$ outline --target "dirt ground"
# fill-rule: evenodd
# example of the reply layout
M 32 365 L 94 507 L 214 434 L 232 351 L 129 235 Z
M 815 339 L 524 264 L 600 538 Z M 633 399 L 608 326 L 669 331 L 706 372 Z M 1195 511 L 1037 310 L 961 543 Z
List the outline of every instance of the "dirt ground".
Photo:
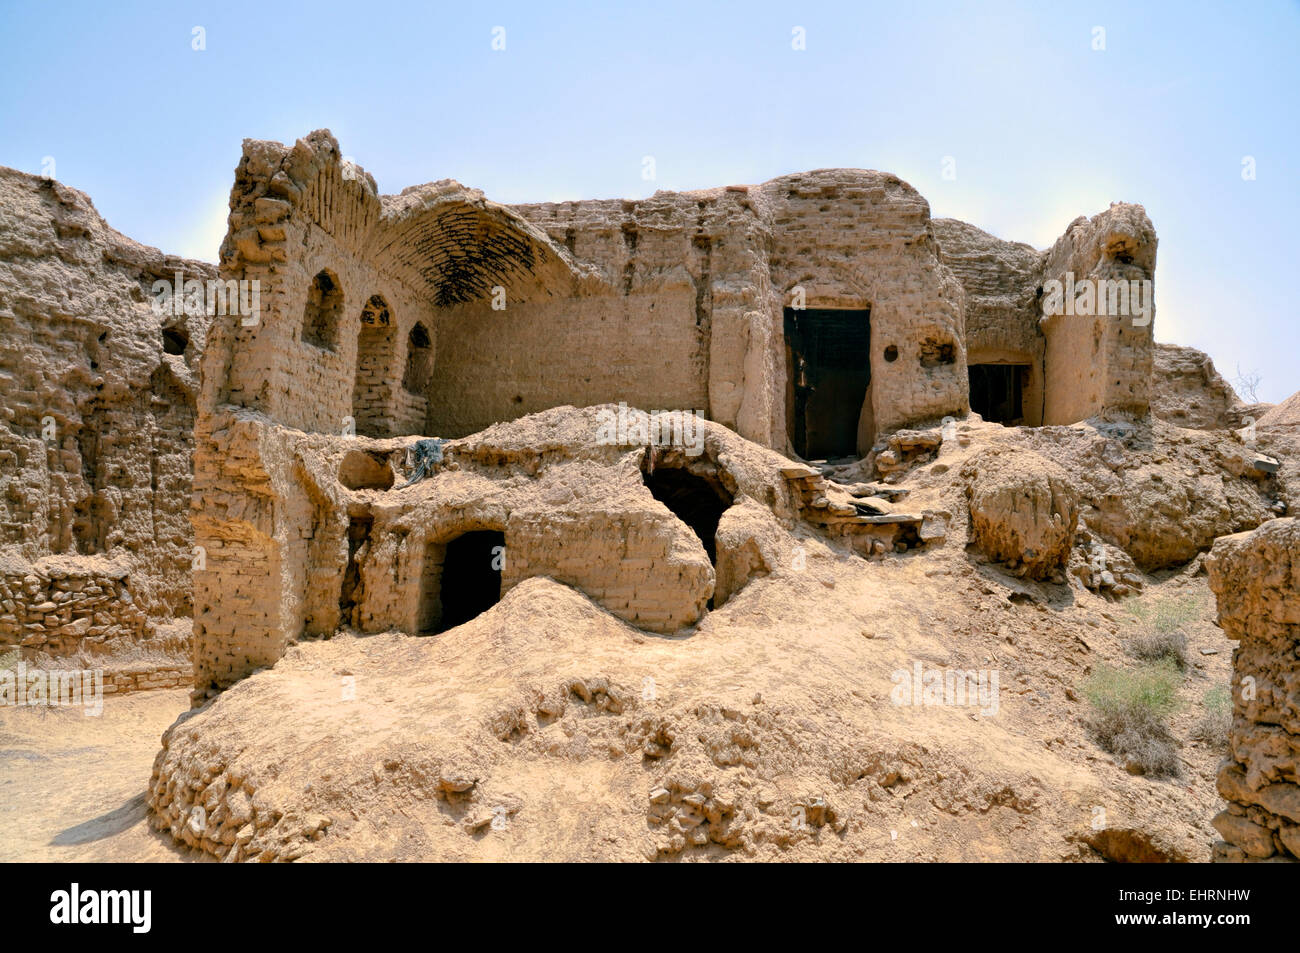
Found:
M 265 820 L 242 857 L 283 860 L 687 860 L 976 861 L 1208 860 L 1218 799 L 1213 772 L 1222 754 L 1188 737 L 1206 691 L 1228 681 L 1232 645 L 1212 623 L 1213 601 L 1203 576 L 1152 583 L 1140 599 L 1193 600 L 1197 610 L 1184 626 L 1191 662 L 1180 687 L 1182 705 L 1170 726 L 1179 743 L 1182 778 L 1156 779 L 1132 775 L 1090 738 L 1081 683 L 1096 663 L 1130 666 L 1123 644 L 1136 631 L 1128 605 L 1043 587 L 1023 602 L 976 568 L 907 559 L 861 566 L 813 553 L 805 579 L 759 579 L 687 638 L 646 637 L 549 579 L 528 580 L 474 621 L 431 640 L 392 633 L 303 643 L 272 668 L 247 679 L 177 728 L 169 758 L 175 798 L 205 806 L 208 830 L 238 812 Z M 963 707 L 899 707 L 890 701 L 891 673 L 914 664 L 1001 670 L 1001 706 L 992 718 Z M 658 817 L 700 803 L 702 840 L 688 841 Z M 340 675 L 354 680 L 355 700 L 340 695 Z M 791 814 L 801 810 L 810 824 L 792 831 Z M 656 697 L 641 695 L 649 674 Z M 488 823 L 502 811 L 500 831 Z
M 172 839 L 152 831 L 146 821 L 145 791 L 162 732 L 189 706 L 188 690 L 175 689 L 106 697 L 100 717 L 86 717 L 80 709 L 0 707 L 0 861 L 151 862 L 204 859 L 202 854 L 177 847 Z

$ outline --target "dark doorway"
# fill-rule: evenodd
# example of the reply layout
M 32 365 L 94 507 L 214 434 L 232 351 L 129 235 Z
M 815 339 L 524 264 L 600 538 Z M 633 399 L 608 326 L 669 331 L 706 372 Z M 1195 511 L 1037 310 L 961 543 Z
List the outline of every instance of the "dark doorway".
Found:
M 970 408 L 987 421 L 1008 424 L 1019 424 L 1023 419 L 1023 391 L 1030 369 L 1028 364 L 975 364 L 968 367 L 970 387 Z
M 678 467 L 660 467 L 651 472 L 643 469 L 643 479 L 653 496 L 691 528 L 700 539 L 711 562 L 716 565 L 716 532 L 722 514 L 731 505 L 732 497 L 721 484 Z
M 484 530 L 467 532 L 446 544 L 440 579 L 441 615 L 436 627 L 438 632 L 445 631 L 469 621 L 500 601 L 502 569 L 504 562 L 504 532 Z
M 850 310 L 785 308 L 784 329 L 787 348 L 787 368 L 792 406 L 788 412 L 789 434 L 795 452 L 807 459 L 825 459 L 857 456 L 859 424 L 870 378 L 870 309 Z

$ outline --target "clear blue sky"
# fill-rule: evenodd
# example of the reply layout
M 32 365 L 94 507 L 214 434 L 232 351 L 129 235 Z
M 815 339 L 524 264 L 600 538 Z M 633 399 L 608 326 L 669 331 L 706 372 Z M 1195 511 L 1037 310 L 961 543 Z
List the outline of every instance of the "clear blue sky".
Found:
M 326 126 L 387 193 L 438 178 L 453 177 L 503 202 L 647 195 L 656 190 L 757 182 L 803 169 L 842 166 L 891 170 L 921 190 L 936 216 L 961 217 L 999 236 L 1046 248 L 1076 215 L 1101 212 L 1113 199 L 1143 203 L 1159 232 L 1156 337 L 1207 349 L 1225 375 L 1254 370 L 1262 374 L 1261 399 L 1278 401 L 1300 388 L 1297 276 L 1300 260 L 1300 8 L 1296 2 L 1206 3 L 747 3 L 419 3 L 353 2 L 31 3 L 0 0 L 0 163 L 36 173 L 53 156 L 57 178 L 89 193 L 106 219 L 126 235 L 168 251 L 214 261 L 225 226 L 226 202 L 243 137 L 292 140 Z M 1258 178 L 1242 179 L 1242 157 L 1254 156 Z M 657 180 L 640 177 L 646 155 L 655 157 Z M 206 50 L 192 50 L 193 27 L 204 27 Z M 791 49 L 795 26 L 806 30 L 806 50 Z M 491 49 L 496 26 L 505 27 L 505 51 Z M 1093 50 L 1094 27 L 1105 28 L 1105 50 Z M 944 156 L 955 159 L 956 179 L 942 177 Z

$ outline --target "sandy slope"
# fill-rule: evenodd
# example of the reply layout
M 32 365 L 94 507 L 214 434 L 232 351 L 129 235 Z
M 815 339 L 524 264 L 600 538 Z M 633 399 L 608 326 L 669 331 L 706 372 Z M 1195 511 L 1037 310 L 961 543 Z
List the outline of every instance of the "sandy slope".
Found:
M 669 637 L 635 630 L 576 591 L 543 577 L 524 580 L 486 614 L 436 637 L 418 638 L 394 632 L 298 643 L 272 668 L 253 675 L 191 713 L 181 691 L 108 699 L 102 720 L 78 713 L 0 710 L 0 857 L 115 859 L 183 857 L 144 827 L 146 789 L 162 823 L 184 842 L 233 859 L 697 860 L 710 859 L 951 860 L 1208 859 L 1219 802 L 1212 777 L 1221 753 L 1187 739 L 1207 689 L 1228 684 L 1232 646 L 1213 622 L 1213 602 L 1198 564 L 1143 576 L 1144 593 L 1119 602 L 1084 589 L 1068 573 L 1038 584 L 1009 572 L 967 545 L 964 465 L 989 444 L 1024 444 L 1067 465 L 1093 509 L 1092 530 L 1115 531 L 1150 562 L 1174 566 L 1213 538 L 1268 515 L 1238 441 L 1158 424 L 1129 440 L 1117 461 L 1106 462 L 1108 439 L 1084 426 L 1025 432 L 977 428 L 970 448 L 948 451 L 908 477 L 909 504 L 954 515 L 945 545 L 865 560 L 802 522 L 778 534 L 774 565 L 695 626 Z M 1099 664 L 1133 665 L 1122 644 L 1136 632 L 1133 598 L 1195 600 L 1199 617 L 1185 626 L 1191 660 L 1174 726 L 1184 767 L 1181 780 L 1154 780 L 1128 773 L 1090 739 L 1079 684 Z M 997 672 L 998 710 L 983 715 L 972 705 L 896 705 L 892 674 L 933 669 Z M 162 730 L 183 711 L 153 767 Z

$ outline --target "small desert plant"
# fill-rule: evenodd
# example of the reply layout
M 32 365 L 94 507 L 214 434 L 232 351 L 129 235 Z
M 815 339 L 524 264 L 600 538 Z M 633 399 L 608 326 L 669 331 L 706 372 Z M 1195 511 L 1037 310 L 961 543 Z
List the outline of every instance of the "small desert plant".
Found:
M 1171 661 L 1179 670 L 1187 668 L 1187 638 L 1182 630 L 1200 618 L 1203 609 L 1201 597 L 1193 593 L 1146 600 L 1138 600 L 1130 605 L 1130 611 L 1142 630 L 1127 641 L 1126 648 L 1130 655 L 1147 662 Z
M 1187 639 L 1181 631 L 1164 632 L 1152 631 L 1134 637 L 1128 641 L 1126 647 L 1130 655 L 1147 662 L 1158 662 L 1166 660 L 1182 671 L 1187 665 Z
M 1191 729 L 1190 736 L 1193 740 L 1198 741 L 1217 749 L 1226 748 L 1232 720 L 1232 699 L 1229 691 L 1226 687 L 1218 686 L 1207 691 L 1202 701 L 1203 711 Z
M 1174 662 L 1163 660 L 1133 668 L 1118 668 L 1099 666 L 1083 685 L 1084 693 L 1094 710 L 1090 726 L 1099 745 L 1131 769 L 1135 766 L 1150 777 L 1178 777 L 1181 772 L 1181 763 L 1177 755 L 1176 743 L 1167 725 L 1167 719 L 1177 708 L 1181 676 Z
M 1194 622 L 1200 617 L 1203 608 L 1201 597 L 1194 593 L 1181 594 L 1138 600 L 1130 603 L 1130 611 L 1138 620 L 1152 631 L 1159 634 L 1176 631 Z

